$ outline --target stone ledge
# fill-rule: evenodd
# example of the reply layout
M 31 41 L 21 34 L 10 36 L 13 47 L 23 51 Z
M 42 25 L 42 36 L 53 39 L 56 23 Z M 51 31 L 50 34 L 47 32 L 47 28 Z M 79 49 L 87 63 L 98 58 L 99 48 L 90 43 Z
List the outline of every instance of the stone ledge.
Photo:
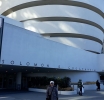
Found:
M 58 94 L 65 95 L 73 95 L 77 94 L 77 91 L 75 90 L 73 91 L 58 91 Z M 34 88 L 28 88 L 28 91 L 39 92 L 46 93 L 46 89 L 42 89 Z

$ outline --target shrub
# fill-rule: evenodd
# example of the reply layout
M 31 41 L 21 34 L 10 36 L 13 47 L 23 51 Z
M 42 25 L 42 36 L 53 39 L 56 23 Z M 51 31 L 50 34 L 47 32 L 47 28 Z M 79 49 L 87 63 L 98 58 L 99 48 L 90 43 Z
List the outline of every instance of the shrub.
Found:
M 56 86 L 58 83 L 59 87 L 64 88 L 71 87 L 70 82 L 71 84 L 71 79 L 68 77 L 61 78 L 57 78 L 53 77 L 49 78 L 45 76 L 41 77 L 33 77 L 32 76 L 31 81 L 28 81 L 32 84 L 31 85 L 30 87 L 34 87 L 32 86 L 37 87 L 44 86 L 42 87 L 49 85 L 50 81 L 54 81 Z

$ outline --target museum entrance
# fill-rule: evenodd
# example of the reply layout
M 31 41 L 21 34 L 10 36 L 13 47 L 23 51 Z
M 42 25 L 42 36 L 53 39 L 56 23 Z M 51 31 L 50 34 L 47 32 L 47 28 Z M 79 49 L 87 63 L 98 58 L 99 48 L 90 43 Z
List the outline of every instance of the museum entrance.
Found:
M 0 89 L 6 89 L 17 90 L 15 89 L 21 90 L 17 88 L 16 87 L 16 74 L 0 74 Z M 21 82 L 21 89 L 23 90 L 27 90 L 28 88 L 28 84 L 27 77 L 24 75 L 22 75 Z
M 16 85 L 16 75 L 12 75 L 8 74 L 10 75 L 6 74 L 0 74 L 0 88 L 3 89 L 15 89 Z

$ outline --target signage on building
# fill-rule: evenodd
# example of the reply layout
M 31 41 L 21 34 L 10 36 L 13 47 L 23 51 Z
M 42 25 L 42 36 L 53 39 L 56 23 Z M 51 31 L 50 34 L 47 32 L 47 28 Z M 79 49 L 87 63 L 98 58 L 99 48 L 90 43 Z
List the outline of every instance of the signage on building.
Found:
M 35 63 L 32 64 L 32 66 L 30 62 L 26 62 L 24 65 L 21 60 L 18 64 L 19 66 L 26 65 L 24 66 L 29 66 L 40 67 L 38 66 L 43 67 L 51 68 L 50 67 L 50 65 L 49 64 L 39 63 L 41 64 Z M 76 66 L 76 68 L 72 67 L 73 68 L 69 67 L 67 68 L 71 70 L 76 70 L 83 71 L 81 70 L 90 71 L 96 71 L 94 70 L 81 68 L 78 69 Z M 16 65 L 14 60 L 11 60 L 10 63 L 10 65 Z M 1 60 L 1 64 L 6 64 L 5 61 L 6 60 Z M 61 65 L 57 65 L 57 69 L 61 69 Z

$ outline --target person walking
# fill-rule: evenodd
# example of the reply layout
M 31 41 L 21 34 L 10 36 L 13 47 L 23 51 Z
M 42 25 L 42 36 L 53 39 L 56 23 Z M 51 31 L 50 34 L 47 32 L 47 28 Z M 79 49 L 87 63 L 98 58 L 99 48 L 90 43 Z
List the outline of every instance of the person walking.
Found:
M 77 85 L 78 89 L 78 94 L 82 96 L 82 88 L 84 88 L 83 85 L 82 80 L 79 80 Z
M 100 82 L 98 80 L 96 81 L 97 91 L 100 91 Z
M 50 81 L 50 86 L 48 86 L 46 94 L 46 100 L 58 100 L 58 91 L 56 87 L 54 85 L 54 81 Z

